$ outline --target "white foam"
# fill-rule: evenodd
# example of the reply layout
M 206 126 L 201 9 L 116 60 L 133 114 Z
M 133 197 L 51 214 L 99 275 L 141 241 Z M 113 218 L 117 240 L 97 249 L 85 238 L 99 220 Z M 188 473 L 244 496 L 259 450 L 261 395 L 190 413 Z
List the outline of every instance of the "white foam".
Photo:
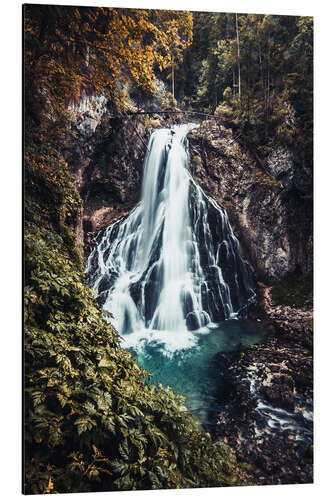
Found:
M 302 414 L 303 414 L 303 416 L 306 420 L 313 421 L 313 413 L 312 411 L 304 410 Z
M 143 350 L 145 345 L 148 344 L 160 345 L 161 351 L 166 357 L 170 357 L 177 351 L 187 350 L 196 346 L 198 338 L 191 332 L 187 331 L 180 331 L 182 332 L 143 329 L 142 330 L 125 335 L 122 337 L 121 346 L 126 349 L 132 348 L 139 352 Z

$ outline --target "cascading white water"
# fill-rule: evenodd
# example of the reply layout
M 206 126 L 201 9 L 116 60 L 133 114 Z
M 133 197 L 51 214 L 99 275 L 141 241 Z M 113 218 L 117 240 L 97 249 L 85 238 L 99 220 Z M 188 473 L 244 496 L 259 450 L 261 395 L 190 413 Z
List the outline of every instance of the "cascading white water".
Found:
M 89 283 L 104 308 L 113 314 L 115 326 L 122 335 L 146 329 L 171 332 L 184 332 L 201 328 L 209 323 L 246 315 L 247 305 L 255 296 L 248 268 L 241 258 L 239 244 L 231 229 L 226 212 L 207 196 L 195 182 L 188 171 L 189 155 L 186 134 L 197 125 L 187 124 L 156 130 L 151 136 L 145 161 L 141 197 L 140 201 L 127 217 L 117 221 L 99 234 L 96 245 L 88 259 L 87 270 Z
M 246 321 L 222 322 L 226 319 L 246 317 L 248 304 L 256 297 L 248 267 L 241 258 L 240 245 L 230 226 L 227 213 L 196 184 L 188 169 L 189 158 L 187 134 L 195 125 L 188 124 L 167 129 L 156 130 L 151 136 L 145 161 L 140 201 L 128 215 L 115 222 L 96 236 L 96 244 L 88 259 L 86 271 L 89 283 L 101 305 L 113 315 L 112 322 L 122 336 L 122 346 L 131 349 L 143 369 L 153 374 L 151 382 L 171 386 L 175 392 L 185 394 L 187 407 L 203 422 L 207 422 L 212 410 L 219 413 L 223 403 L 220 399 L 217 372 L 221 374 L 221 364 L 214 356 L 218 353 L 236 350 L 238 345 L 247 346 L 262 340 L 265 333 L 258 323 Z M 256 390 L 254 371 L 249 369 L 250 395 L 256 414 L 260 415 L 261 427 L 254 421 L 255 433 L 264 433 L 268 427 L 271 433 L 288 431 L 297 440 L 311 441 L 312 431 L 310 419 L 311 404 L 307 403 L 303 416 L 270 406 Z M 220 323 L 216 329 L 212 323 Z M 201 335 L 206 331 L 210 335 Z

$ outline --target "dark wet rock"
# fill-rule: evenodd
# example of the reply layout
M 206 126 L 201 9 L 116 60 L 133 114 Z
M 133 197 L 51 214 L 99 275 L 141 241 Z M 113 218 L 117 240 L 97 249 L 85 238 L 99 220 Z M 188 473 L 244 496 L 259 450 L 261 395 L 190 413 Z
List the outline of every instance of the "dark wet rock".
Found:
M 213 360 L 220 375 L 219 398 L 221 405 L 220 411 L 211 415 L 207 427 L 213 438 L 222 440 L 232 447 L 239 461 L 248 463 L 252 466 L 248 473 L 249 481 L 255 484 L 282 484 L 311 483 L 313 479 L 313 449 L 312 424 L 309 418 L 309 413 L 312 409 L 313 391 L 311 331 L 308 327 L 312 312 L 308 310 L 273 305 L 268 288 L 260 286 L 261 306 L 267 317 L 262 322 L 264 328 L 271 326 L 270 331 L 262 343 L 250 347 L 240 346 L 236 352 L 217 354 Z M 273 427 L 271 419 L 274 415 L 282 421 L 292 422 L 292 429 L 289 425 Z
M 202 312 L 198 313 L 194 312 L 191 312 L 187 314 L 186 319 L 186 325 L 189 331 L 190 330 L 196 330 L 203 326 L 207 323 L 207 319 L 203 313 Z
M 101 292 L 96 299 L 98 304 L 99 304 L 102 308 L 106 300 L 108 295 L 108 291 L 103 291 L 105 292 Z
M 104 274 L 98 286 L 98 293 L 100 294 L 101 292 L 108 291 L 110 288 L 112 284 L 112 278 L 110 275 Z
M 272 379 L 268 386 L 263 387 L 263 395 L 266 400 L 273 406 L 278 408 L 282 408 L 289 411 L 294 411 L 295 405 L 293 390 L 292 376 L 278 374 L 272 376 Z

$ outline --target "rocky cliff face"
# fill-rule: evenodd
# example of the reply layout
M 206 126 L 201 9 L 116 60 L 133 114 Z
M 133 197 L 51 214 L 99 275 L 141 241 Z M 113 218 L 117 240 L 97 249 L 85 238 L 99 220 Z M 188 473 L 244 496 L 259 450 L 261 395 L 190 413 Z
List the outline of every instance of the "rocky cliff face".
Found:
M 141 176 L 149 133 L 150 122 L 143 117 L 137 117 L 115 116 L 113 110 L 107 108 L 106 102 L 99 101 L 96 106 L 96 98 L 92 97 L 85 100 L 84 106 L 80 104 L 72 109 L 74 115 L 73 126 L 76 138 L 66 143 L 64 154 L 72 173 L 75 184 L 83 200 L 83 212 L 76 230 L 79 248 L 86 257 L 89 250 L 92 236 L 98 231 L 125 214 L 136 204 L 140 195 Z
M 213 121 L 205 121 L 189 135 L 192 175 L 206 193 L 227 211 L 232 229 L 240 242 L 244 257 L 252 269 L 257 285 L 258 308 L 250 313 L 263 320 L 268 334 L 264 342 L 248 349 L 240 348 L 239 352 L 217 355 L 218 371 L 223 374 L 221 381 L 222 400 L 226 403 L 205 425 L 215 439 L 222 440 L 231 445 L 240 461 L 253 464 L 248 478 L 256 484 L 303 483 L 312 482 L 312 341 L 312 310 L 277 306 L 271 300 L 269 284 L 293 272 L 305 275 L 312 271 L 312 216 L 310 203 L 299 195 L 297 160 L 293 151 L 287 148 L 278 148 L 270 154 L 265 164 L 245 150 L 229 130 Z M 77 231 L 79 245 L 87 257 L 97 232 L 124 216 L 133 208 L 139 199 L 146 147 L 151 130 L 176 123 L 175 115 L 123 117 L 115 117 L 110 110 L 97 114 L 93 106 L 86 105 L 84 112 L 79 112 L 76 122 L 77 140 L 68 145 L 65 152 L 77 187 L 83 200 L 84 209 Z
M 201 188 L 227 210 L 233 230 L 240 241 L 245 257 L 251 266 L 256 280 L 268 283 L 296 271 L 307 275 L 312 269 L 312 241 L 311 210 L 308 202 L 302 198 L 294 187 L 295 161 L 292 151 L 283 147 L 272 152 L 265 165 L 261 165 L 243 148 L 228 129 L 212 120 L 203 122 L 189 136 L 191 152 L 191 172 Z M 84 210 L 77 231 L 80 248 L 88 255 L 93 235 L 98 231 L 129 212 L 139 199 L 145 152 L 151 130 L 176 122 L 175 116 L 141 115 L 126 117 L 115 117 L 103 102 L 89 101 L 75 110 L 77 114 L 76 127 L 78 138 L 68 149 L 66 155 L 78 189 L 83 199 Z
M 308 202 L 301 198 L 293 184 L 293 180 L 296 168 L 292 151 L 284 148 L 272 152 L 265 165 L 261 165 L 236 141 L 231 132 L 213 121 L 203 122 L 200 128 L 193 131 L 190 138 L 192 165 L 192 173 L 203 189 L 227 210 L 235 233 L 240 241 L 246 257 L 251 265 L 257 280 L 269 282 L 293 272 L 309 273 L 312 269 L 312 241 L 311 210 Z

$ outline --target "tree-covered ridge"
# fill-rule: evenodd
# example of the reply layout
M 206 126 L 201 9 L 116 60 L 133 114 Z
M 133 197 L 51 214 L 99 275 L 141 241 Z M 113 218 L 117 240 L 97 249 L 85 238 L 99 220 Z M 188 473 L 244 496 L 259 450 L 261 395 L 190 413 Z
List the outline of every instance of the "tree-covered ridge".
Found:
M 25 6 L 26 39 L 25 44 L 25 172 L 25 360 L 24 364 L 25 386 L 25 493 L 79 492 L 136 489 L 222 486 L 240 484 L 242 474 L 231 451 L 222 443 L 214 443 L 185 408 L 183 398 L 174 395 L 170 389 L 148 385 L 145 380 L 147 374 L 141 370 L 128 352 L 119 348 L 118 334 L 107 322 L 85 283 L 83 266 L 73 231 L 81 212 L 81 200 L 75 188 L 61 151 L 64 139 L 70 137 L 66 104 L 77 96 L 81 88 L 92 82 L 93 92 L 105 89 L 115 106 L 120 104 L 116 83 L 124 75 L 129 56 L 119 51 L 115 57 L 116 72 L 104 73 L 110 37 L 117 32 L 110 29 L 110 23 L 117 21 L 116 28 L 127 26 L 126 36 L 146 54 L 142 61 L 134 61 L 129 70 L 133 81 L 145 87 L 154 76 L 145 74 L 151 46 L 164 61 L 172 61 L 162 29 L 182 30 L 182 19 L 191 20 L 187 13 L 156 13 L 156 25 L 148 20 L 150 13 L 127 11 L 125 20 L 120 9 L 80 9 L 65 7 Z M 94 40 L 87 65 L 87 48 L 77 42 Z M 89 71 L 92 61 L 96 70 L 93 75 Z M 136 79 L 135 71 L 139 71 L 140 79 Z
M 313 137 L 313 19 L 310 17 L 267 15 L 208 13 L 194 13 L 193 43 L 185 54 L 185 63 L 179 73 L 177 89 L 179 98 L 185 96 L 185 103 L 193 107 L 213 112 L 225 123 L 237 130 L 237 136 L 263 160 L 273 148 L 279 145 L 290 146 L 302 152 L 300 161 L 308 171 L 308 180 L 304 179 L 303 194 L 310 195 L 312 186 Z

